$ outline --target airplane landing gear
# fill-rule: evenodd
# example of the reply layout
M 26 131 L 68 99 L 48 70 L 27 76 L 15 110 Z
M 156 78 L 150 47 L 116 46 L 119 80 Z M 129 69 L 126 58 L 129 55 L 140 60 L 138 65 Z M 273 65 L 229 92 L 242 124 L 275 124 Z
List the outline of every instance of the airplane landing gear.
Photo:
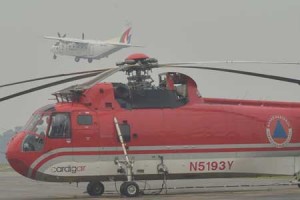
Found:
M 125 196 L 128 197 L 134 197 L 138 196 L 139 192 L 139 187 L 137 183 L 130 181 L 126 182 L 123 182 L 120 187 L 120 193 Z
M 88 63 L 92 63 L 93 59 L 92 58 L 88 58 Z
M 87 193 L 91 196 L 101 196 L 103 194 L 104 190 L 104 186 L 101 182 L 97 181 L 91 181 L 93 182 L 89 182 L 89 184 L 87 186 Z
M 58 58 L 57 57 L 54 53 L 53 58 L 54 59 Z
M 80 58 L 79 57 L 75 57 L 75 62 L 79 62 Z

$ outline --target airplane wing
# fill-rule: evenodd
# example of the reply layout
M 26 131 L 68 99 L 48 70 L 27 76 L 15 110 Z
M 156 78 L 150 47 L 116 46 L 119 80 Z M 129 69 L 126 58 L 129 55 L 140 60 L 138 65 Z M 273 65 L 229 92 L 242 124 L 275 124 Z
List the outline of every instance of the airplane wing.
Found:
M 56 40 L 60 41 L 61 42 L 66 42 L 66 43 L 70 42 L 86 44 L 101 44 L 112 45 L 117 46 L 122 48 L 123 47 L 142 47 L 144 46 L 137 45 L 133 45 L 124 43 L 112 42 L 105 42 L 94 40 L 85 40 L 73 38 L 66 38 L 58 37 L 48 36 L 44 36 L 45 39 Z
M 84 44 L 91 43 L 93 42 L 89 40 L 85 40 L 73 38 L 68 38 L 56 37 L 48 36 L 44 36 L 45 39 L 56 40 L 60 41 L 61 42 L 67 42 L 82 43 Z
M 45 39 L 56 40 L 61 40 L 63 38 L 49 36 L 44 36 Z

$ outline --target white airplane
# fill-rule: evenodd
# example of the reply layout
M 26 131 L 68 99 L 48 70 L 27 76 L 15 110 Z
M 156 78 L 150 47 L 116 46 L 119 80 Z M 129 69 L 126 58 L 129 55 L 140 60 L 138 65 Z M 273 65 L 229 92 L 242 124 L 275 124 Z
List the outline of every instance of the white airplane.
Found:
M 81 59 L 87 59 L 90 64 L 94 58 L 98 60 L 102 58 L 107 57 L 111 54 L 124 48 L 131 47 L 141 47 L 130 44 L 131 38 L 131 26 L 122 33 L 121 37 L 119 37 L 104 41 L 94 40 L 84 40 L 84 34 L 82 34 L 82 39 L 70 38 L 66 37 L 65 33 L 62 37 L 59 32 L 57 37 L 45 36 L 46 39 L 57 40 L 57 41 L 51 48 L 51 52 L 53 52 L 53 58 L 56 59 L 57 55 L 61 55 L 74 56 L 77 63 Z

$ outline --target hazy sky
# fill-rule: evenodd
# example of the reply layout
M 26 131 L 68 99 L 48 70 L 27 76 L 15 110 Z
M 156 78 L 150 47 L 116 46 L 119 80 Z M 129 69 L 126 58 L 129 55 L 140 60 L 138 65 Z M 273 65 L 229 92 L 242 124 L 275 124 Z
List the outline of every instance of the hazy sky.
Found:
M 133 52 L 143 52 L 158 59 L 161 63 L 165 62 L 219 60 L 261 60 L 284 61 L 300 61 L 300 0 L 294 0 L 218 0 L 187 0 L 183 1 L 167 0 L 153 0 L 149 1 L 135 0 L 99 0 L 95 1 L 87 0 L 78 1 L 74 0 L 45 1 L 35 0 L 18 1 L 14 0 L 0 0 L 0 65 L 1 69 L 0 78 L 0 84 L 48 75 L 78 71 L 105 68 L 109 66 L 114 66 L 115 62 L 120 61 Z M 183 71 L 192 76 L 197 82 L 200 93 L 206 97 L 234 98 L 247 99 L 263 99 L 281 101 L 300 101 L 299 86 L 280 82 L 224 73 L 188 70 Z M 145 48 L 124 49 L 104 59 L 89 64 L 85 59 L 75 64 L 74 58 L 58 56 L 58 60 L 53 60 L 49 49 L 53 42 L 43 39 L 44 34 L 56 36 L 56 32 L 67 33 L 69 37 L 80 37 L 83 31 L 87 39 L 94 39 L 105 40 L 119 35 L 128 21 L 133 25 L 132 43 L 136 44 L 145 45 Z M 23 125 L 34 111 L 38 108 L 49 103 L 54 103 L 51 93 L 73 84 L 66 84 L 33 93 L 0 103 L 0 132 L 18 125 Z M 288 66 L 228 65 L 227 67 L 296 78 L 300 78 L 300 66 Z M 36 83 L 0 89 L 0 97 L 45 83 L 43 82 Z M 119 80 L 122 74 L 118 74 L 108 80 Z

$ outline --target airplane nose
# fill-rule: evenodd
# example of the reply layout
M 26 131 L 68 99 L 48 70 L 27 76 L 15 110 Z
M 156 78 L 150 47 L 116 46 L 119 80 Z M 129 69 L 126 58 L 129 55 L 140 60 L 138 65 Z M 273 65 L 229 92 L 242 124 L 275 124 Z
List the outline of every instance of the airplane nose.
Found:
M 26 176 L 29 168 L 22 159 L 22 155 L 21 148 L 22 141 L 24 137 L 24 134 L 19 133 L 15 136 L 14 136 L 8 144 L 6 152 L 6 157 L 10 165 L 15 171 L 24 176 Z

